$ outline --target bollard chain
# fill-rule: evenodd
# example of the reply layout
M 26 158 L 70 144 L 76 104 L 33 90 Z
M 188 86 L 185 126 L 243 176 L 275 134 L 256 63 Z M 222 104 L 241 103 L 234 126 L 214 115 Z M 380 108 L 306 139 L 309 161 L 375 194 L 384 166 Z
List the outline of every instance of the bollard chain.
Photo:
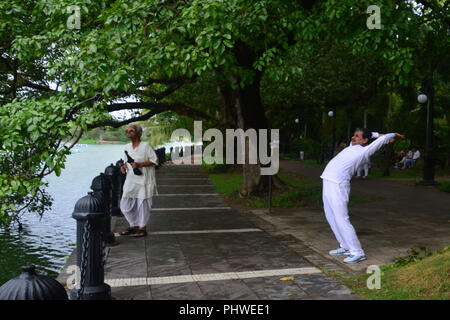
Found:
M 89 221 L 90 220 L 86 220 L 84 227 L 83 240 L 82 254 L 81 259 L 81 269 L 80 284 L 80 288 L 78 289 L 77 300 L 80 300 L 84 292 L 85 280 L 87 268 L 88 259 L 89 251 L 89 242 L 91 230 L 91 225 Z
M 107 244 L 105 240 L 104 234 L 102 231 L 101 236 L 102 234 L 102 239 L 101 243 L 102 247 L 101 253 L 102 255 L 101 265 L 103 269 L 106 263 L 106 248 Z

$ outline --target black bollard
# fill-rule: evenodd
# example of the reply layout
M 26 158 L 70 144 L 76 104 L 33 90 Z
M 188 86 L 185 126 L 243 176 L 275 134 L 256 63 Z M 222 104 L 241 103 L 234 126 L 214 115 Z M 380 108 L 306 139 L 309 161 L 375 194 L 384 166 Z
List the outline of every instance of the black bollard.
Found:
M 165 163 L 166 159 L 166 149 L 164 146 L 162 149 L 162 162 L 161 164 Z
M 178 150 L 181 150 L 179 152 L 179 156 L 182 157 L 183 157 L 184 151 L 184 147 L 181 146 L 181 148 L 180 146 Z
M 125 182 L 126 176 L 126 174 L 122 174 L 121 170 L 120 172 L 120 167 L 123 166 L 124 162 L 123 159 L 120 159 L 120 160 L 116 162 L 116 167 L 118 167 L 120 174 L 118 180 L 119 178 L 119 198 L 118 196 L 119 205 L 123 194 L 123 186 Z M 119 207 L 120 209 L 120 204 Z
M 104 239 L 109 246 L 116 245 L 114 233 L 111 232 L 111 214 L 110 210 L 111 206 L 111 198 L 110 198 L 112 187 L 112 182 L 108 176 L 100 172 L 100 175 L 96 176 L 92 181 L 91 188 L 94 192 L 93 193 L 94 196 L 99 197 L 100 200 L 104 202 L 106 214 L 103 225 L 104 227 Z
M 158 162 L 156 166 L 154 167 L 157 169 L 161 166 L 162 162 L 161 161 L 161 153 L 162 149 L 160 148 L 156 150 L 155 151 L 157 158 L 157 162 Z
M 169 151 L 170 150 L 169 154 L 169 158 L 170 162 L 172 159 L 173 147 L 170 147 Z
M 22 269 L 23 273 L 17 277 L 10 280 L 0 287 L 0 300 L 68 300 L 67 294 L 63 286 L 56 280 L 36 273 L 34 264 L 29 266 L 23 266 Z
M 103 236 L 105 218 L 107 215 L 104 201 L 91 192 L 86 196 L 80 198 L 75 205 L 74 211 L 72 217 L 77 220 L 77 265 L 80 271 L 81 277 L 81 283 L 76 287 L 70 290 L 69 294 L 70 300 L 107 300 L 111 299 L 111 290 L 110 286 L 104 283 L 105 248 Z
M 121 176 L 120 168 L 116 166 L 111 163 L 105 170 L 105 175 L 110 179 L 111 183 L 111 187 L 109 195 L 110 203 L 109 210 L 111 216 L 121 216 L 119 199 L 120 197 L 120 187 L 121 189 L 120 174 Z

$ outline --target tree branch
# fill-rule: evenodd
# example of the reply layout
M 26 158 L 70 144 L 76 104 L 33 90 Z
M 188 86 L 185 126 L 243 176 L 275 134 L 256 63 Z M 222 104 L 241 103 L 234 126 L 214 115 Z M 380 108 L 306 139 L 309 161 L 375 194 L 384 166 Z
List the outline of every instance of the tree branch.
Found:
M 143 90 L 137 90 L 136 94 L 138 94 L 149 97 L 154 98 L 158 100 L 160 100 L 169 95 L 185 84 L 183 83 L 177 83 L 173 85 L 165 90 L 161 92 L 155 93 L 148 90 L 147 91 Z
M 118 128 L 124 125 L 135 122 L 147 120 L 159 112 L 150 111 L 150 112 L 140 116 L 121 121 L 113 120 L 113 119 L 93 124 L 91 124 L 87 126 L 88 130 L 91 129 L 99 127 L 109 126 L 114 128 Z
M 154 78 L 150 78 L 145 82 L 137 83 L 136 85 L 137 87 L 146 86 L 157 83 L 162 84 L 166 84 L 187 83 L 195 81 L 198 76 L 196 75 L 195 75 L 190 78 L 183 76 L 172 78 L 160 78 L 156 79 Z
M 205 120 L 218 121 L 202 111 L 194 109 L 182 103 L 172 102 L 174 103 L 164 102 L 130 102 L 126 103 L 111 104 L 106 106 L 106 110 L 110 112 L 115 111 L 137 109 L 151 110 L 148 113 L 122 121 L 118 121 L 113 119 L 100 122 L 88 125 L 88 129 L 106 126 L 110 126 L 116 128 L 133 122 L 146 120 L 155 115 L 167 111 L 172 111 L 180 115 L 184 115 L 196 120 Z
M 188 106 L 182 103 L 174 102 L 173 103 L 169 102 L 130 102 L 126 103 L 111 104 L 106 106 L 106 110 L 110 112 L 115 111 L 135 109 L 150 109 L 157 112 L 155 113 L 160 113 L 166 111 L 173 111 L 180 115 L 185 115 L 190 117 L 196 120 L 216 120 L 210 116 L 206 113 Z

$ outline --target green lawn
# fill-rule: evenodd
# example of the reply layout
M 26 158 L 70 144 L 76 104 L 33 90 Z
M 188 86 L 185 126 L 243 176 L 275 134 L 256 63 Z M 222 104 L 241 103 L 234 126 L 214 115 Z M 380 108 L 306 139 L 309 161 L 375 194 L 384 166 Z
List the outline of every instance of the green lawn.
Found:
M 399 259 L 393 264 L 381 267 L 381 289 L 369 289 L 367 285 L 367 280 L 373 274 L 363 274 L 346 278 L 339 278 L 337 279 L 364 299 L 371 300 L 446 300 L 450 299 L 450 281 L 449 277 L 450 267 L 450 245 L 442 250 L 431 255 L 420 256 L 421 250 L 415 249 L 409 257 Z M 426 252 L 426 248 L 421 248 Z
M 320 184 L 311 182 L 280 170 L 277 176 L 287 185 L 285 189 L 279 190 L 273 190 L 272 201 L 272 207 L 298 207 L 313 206 L 320 207 L 322 202 L 322 188 Z M 219 194 L 232 199 L 248 206 L 257 208 L 268 207 L 268 193 L 243 199 L 238 197 L 238 191 L 242 188 L 243 179 L 241 170 L 236 172 L 221 172 L 209 173 L 209 177 L 216 188 Z M 368 197 L 358 196 L 353 194 L 349 197 L 351 202 L 367 202 L 372 200 Z

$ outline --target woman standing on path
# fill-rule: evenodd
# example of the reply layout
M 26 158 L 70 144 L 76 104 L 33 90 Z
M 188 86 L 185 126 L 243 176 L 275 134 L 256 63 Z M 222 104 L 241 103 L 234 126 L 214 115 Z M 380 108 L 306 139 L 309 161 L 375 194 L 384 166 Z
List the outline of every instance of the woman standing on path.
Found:
M 121 232 L 121 235 L 133 235 L 137 237 L 147 236 L 146 226 L 149 219 L 152 203 L 152 195 L 157 194 L 155 174 L 155 166 L 158 163 L 157 156 L 152 146 L 146 142 L 140 140 L 143 132 L 142 127 L 136 124 L 131 124 L 126 131 L 126 136 L 132 141 L 125 146 L 125 150 L 128 154 L 135 161 L 131 163 L 127 163 L 127 158 L 124 158 L 124 165 L 120 168 L 122 173 L 127 174 L 123 188 L 123 193 L 120 204 L 120 208 L 130 226 L 127 230 Z M 138 168 L 143 173 L 137 176 L 132 169 Z
M 365 254 L 358 239 L 355 231 L 349 220 L 348 211 L 348 205 L 350 190 L 350 181 L 356 170 L 363 163 L 369 161 L 370 157 L 385 144 L 404 139 L 404 136 L 397 133 L 379 134 L 377 139 L 366 147 L 369 140 L 377 135 L 365 128 L 356 130 L 352 138 L 351 145 L 343 150 L 330 161 L 327 165 L 321 176 L 323 180 L 323 201 L 326 218 L 340 246 L 336 249 L 329 252 L 332 255 L 350 255 L 343 261 L 346 263 L 355 263 L 366 259 Z

